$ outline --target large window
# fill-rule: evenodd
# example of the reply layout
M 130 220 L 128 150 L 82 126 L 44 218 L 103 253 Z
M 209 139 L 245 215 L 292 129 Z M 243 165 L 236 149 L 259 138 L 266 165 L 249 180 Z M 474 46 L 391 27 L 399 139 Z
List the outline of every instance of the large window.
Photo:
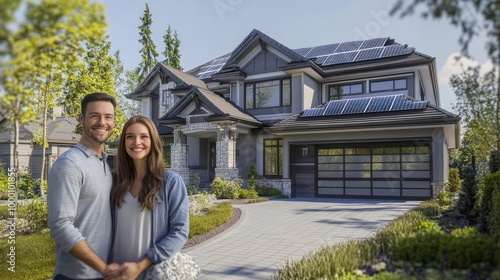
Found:
M 329 100 L 335 100 L 342 99 L 342 96 L 359 94 L 363 94 L 363 83 L 361 82 L 359 83 L 344 84 L 338 85 L 334 85 L 329 87 Z
M 283 172 L 283 139 L 265 139 L 264 142 L 264 176 L 282 176 Z
M 381 81 L 374 81 L 370 82 L 370 92 L 394 91 L 397 90 L 406 90 L 407 88 L 407 78 L 398 78 L 396 79 L 387 80 Z
M 245 109 L 252 109 L 273 107 L 286 106 L 291 106 L 291 84 L 290 79 L 282 79 L 280 80 L 275 80 L 262 82 L 250 83 L 245 84 Z

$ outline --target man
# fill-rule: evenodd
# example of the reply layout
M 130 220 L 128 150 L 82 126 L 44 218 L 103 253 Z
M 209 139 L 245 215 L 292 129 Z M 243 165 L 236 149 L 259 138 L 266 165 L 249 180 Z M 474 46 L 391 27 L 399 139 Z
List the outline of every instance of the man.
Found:
M 51 169 L 48 178 L 48 193 L 47 197 L 50 234 L 56 243 L 56 265 L 54 273 L 54 279 L 100 279 L 120 273 L 118 264 L 106 265 L 111 241 L 111 228 L 110 193 L 112 185 L 112 174 L 106 159 L 107 155 L 103 151 L 104 144 L 112 133 L 115 126 L 115 118 L 116 100 L 111 96 L 104 93 L 93 93 L 84 97 L 81 103 L 82 111 L 79 118 L 83 130 L 81 140 L 73 147 L 64 153 L 56 160 Z

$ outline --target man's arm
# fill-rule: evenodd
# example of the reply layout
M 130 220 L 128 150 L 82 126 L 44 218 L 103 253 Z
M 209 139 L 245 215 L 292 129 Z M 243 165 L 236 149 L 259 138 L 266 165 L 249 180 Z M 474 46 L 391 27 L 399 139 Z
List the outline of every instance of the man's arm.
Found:
M 77 258 L 94 269 L 100 273 L 104 276 L 111 276 L 119 274 L 121 270 L 119 265 L 115 263 L 108 265 L 90 248 L 87 242 L 84 240 L 79 242 L 74 246 L 70 249 L 69 254 L 70 253 Z

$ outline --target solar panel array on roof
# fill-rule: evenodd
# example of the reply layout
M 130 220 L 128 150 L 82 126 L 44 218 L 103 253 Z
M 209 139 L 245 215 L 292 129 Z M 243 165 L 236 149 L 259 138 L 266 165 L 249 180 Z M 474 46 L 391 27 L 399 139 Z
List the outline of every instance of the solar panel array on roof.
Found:
M 417 101 L 412 98 L 405 95 L 393 95 L 389 96 L 382 96 L 361 98 L 334 100 L 327 102 L 325 106 L 318 108 L 314 108 L 308 109 L 303 112 L 302 117 L 309 117 L 328 116 L 341 115 L 356 114 L 378 112 L 401 111 L 404 110 L 425 109 L 428 105 L 430 101 Z
M 405 45 L 401 45 L 386 37 L 384 38 L 377 38 L 366 40 L 355 41 L 331 44 L 313 47 L 299 48 L 292 51 L 308 59 L 312 59 L 317 65 L 326 66 L 354 62 L 390 57 L 411 54 L 415 49 Z M 230 54 L 228 56 L 212 60 L 192 74 L 201 79 L 205 79 L 220 71 L 220 70 L 230 57 Z

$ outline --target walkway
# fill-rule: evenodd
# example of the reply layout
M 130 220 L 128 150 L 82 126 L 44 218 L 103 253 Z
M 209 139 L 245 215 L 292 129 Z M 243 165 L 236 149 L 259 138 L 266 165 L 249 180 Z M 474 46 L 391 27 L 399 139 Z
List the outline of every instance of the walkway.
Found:
M 227 280 L 254 279 L 270 279 L 276 269 L 285 264 L 286 260 L 297 260 L 311 252 L 315 251 L 324 245 L 343 242 L 349 239 L 364 238 L 372 235 L 389 222 L 409 210 L 419 205 L 419 201 L 380 200 L 368 199 L 332 199 L 310 198 L 275 199 L 265 202 L 252 204 L 234 205 L 242 210 L 240 220 L 228 230 L 213 238 L 203 243 L 183 251 L 193 257 L 203 270 L 200 279 L 207 280 L 223 279 Z

